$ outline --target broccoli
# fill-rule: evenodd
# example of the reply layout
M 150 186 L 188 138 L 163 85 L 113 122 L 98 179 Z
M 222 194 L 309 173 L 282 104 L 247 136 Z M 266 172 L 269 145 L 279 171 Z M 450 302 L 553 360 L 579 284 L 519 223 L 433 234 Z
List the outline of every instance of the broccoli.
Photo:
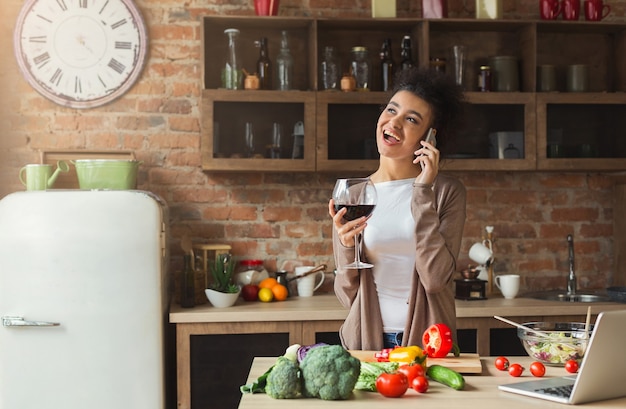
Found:
M 276 363 L 267 377 L 267 382 L 265 388 L 265 393 L 271 397 L 277 399 L 291 399 L 299 397 L 302 389 L 302 381 L 299 366 L 297 363 L 283 356 L 278 358 Z
M 359 376 L 360 370 L 360 360 L 354 357 L 340 345 L 328 345 L 318 347 L 310 350 L 300 364 L 303 381 L 303 394 L 308 397 L 316 397 L 325 400 L 349 399 Z

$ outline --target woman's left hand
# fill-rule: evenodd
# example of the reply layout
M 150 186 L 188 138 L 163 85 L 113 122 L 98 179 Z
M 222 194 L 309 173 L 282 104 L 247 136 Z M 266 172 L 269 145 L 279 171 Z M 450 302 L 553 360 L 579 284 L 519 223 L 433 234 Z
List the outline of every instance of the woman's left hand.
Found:
M 437 176 L 439 168 L 438 169 L 440 152 L 435 146 L 423 140 L 419 143 L 423 146 L 414 152 L 417 156 L 413 163 L 422 167 L 422 170 L 416 178 L 416 183 L 427 184 L 432 184 Z

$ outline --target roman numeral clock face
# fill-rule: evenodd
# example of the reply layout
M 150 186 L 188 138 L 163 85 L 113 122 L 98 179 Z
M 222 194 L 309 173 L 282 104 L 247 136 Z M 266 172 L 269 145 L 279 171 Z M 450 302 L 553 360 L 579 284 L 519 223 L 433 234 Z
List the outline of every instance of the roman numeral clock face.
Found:
M 103 105 L 117 98 L 129 90 L 139 77 L 145 63 L 147 52 L 147 34 L 144 22 L 138 9 L 131 0 L 27 0 L 19 15 L 14 36 L 14 46 L 18 65 L 30 85 L 42 95 L 58 104 L 75 108 L 90 108 Z

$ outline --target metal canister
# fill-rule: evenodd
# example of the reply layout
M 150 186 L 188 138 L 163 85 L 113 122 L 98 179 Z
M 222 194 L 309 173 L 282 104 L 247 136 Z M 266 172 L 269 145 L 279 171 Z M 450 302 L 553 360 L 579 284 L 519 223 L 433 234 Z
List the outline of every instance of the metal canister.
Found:
M 491 92 L 491 70 L 490 66 L 483 65 L 479 67 L 478 84 L 478 90 L 482 92 Z

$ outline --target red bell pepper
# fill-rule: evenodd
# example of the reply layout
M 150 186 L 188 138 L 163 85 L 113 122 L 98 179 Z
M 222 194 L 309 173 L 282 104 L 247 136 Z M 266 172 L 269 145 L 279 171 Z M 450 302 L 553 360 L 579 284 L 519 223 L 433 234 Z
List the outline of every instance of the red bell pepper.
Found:
M 422 339 L 424 349 L 429 357 L 434 358 L 442 358 L 447 356 L 454 349 L 455 356 L 458 356 L 458 348 L 453 341 L 451 329 L 445 324 L 441 323 L 431 325 L 424 333 Z

